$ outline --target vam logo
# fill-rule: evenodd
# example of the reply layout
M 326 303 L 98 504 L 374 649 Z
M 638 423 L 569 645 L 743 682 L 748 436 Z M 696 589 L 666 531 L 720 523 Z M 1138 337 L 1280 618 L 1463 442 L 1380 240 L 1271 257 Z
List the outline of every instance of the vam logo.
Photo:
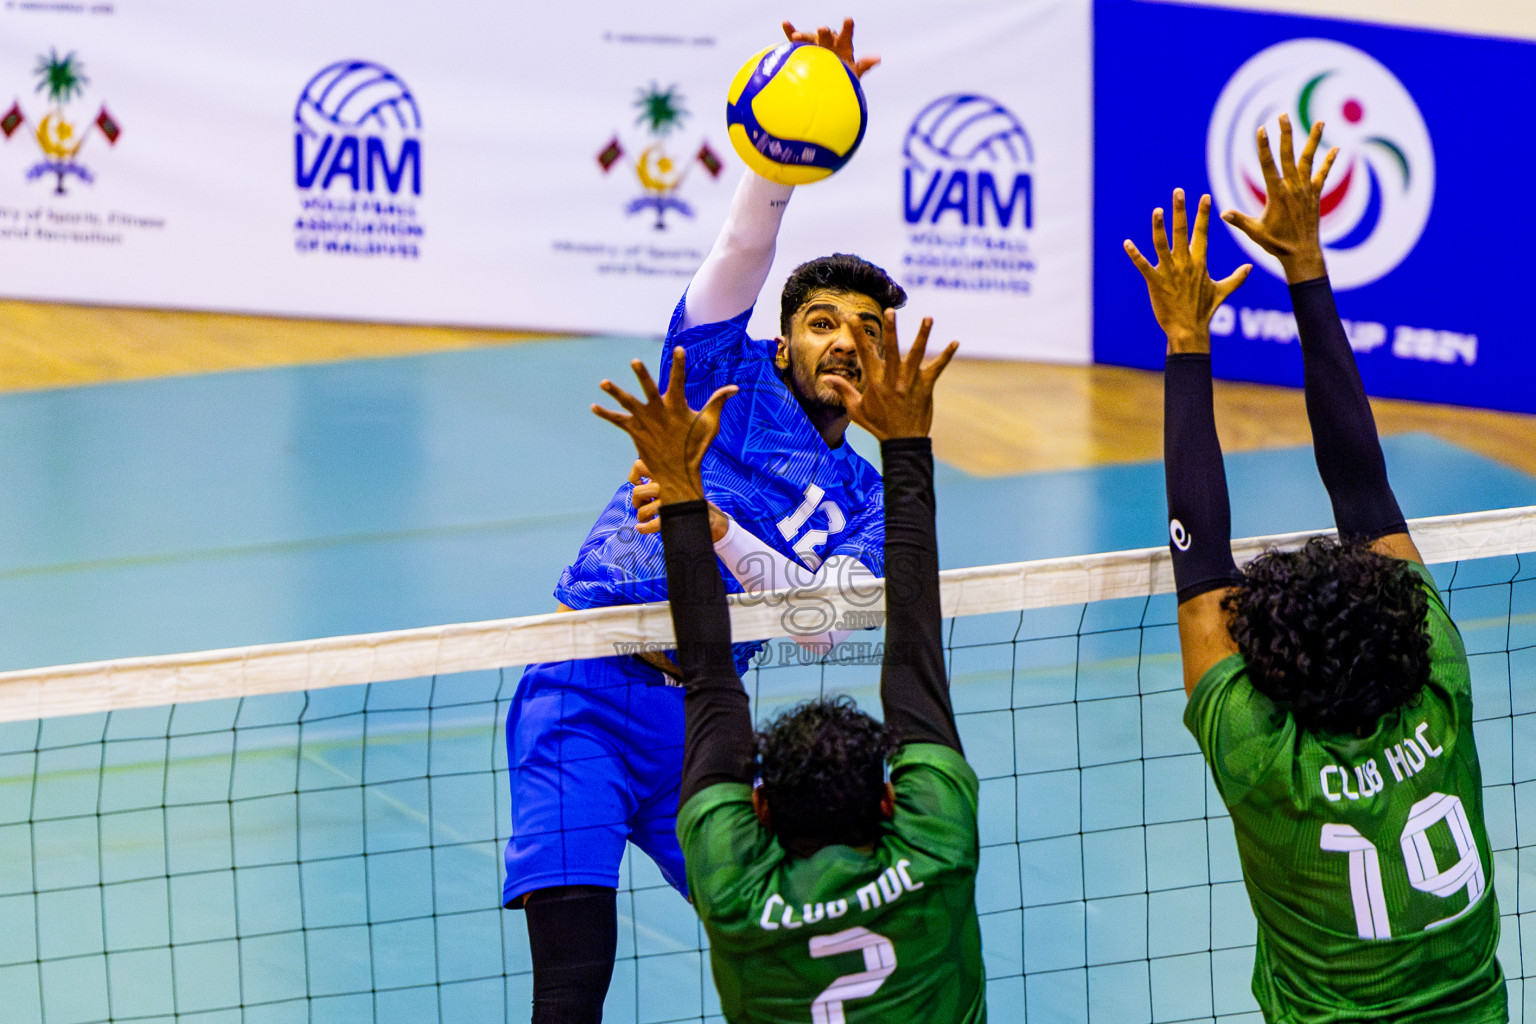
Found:
M 411 91 L 397 75 L 377 63 L 353 60 L 333 63 L 314 76 L 304 88 L 295 109 L 295 183 L 299 189 L 325 191 L 344 184 L 353 193 L 398 195 L 404 190 L 415 196 L 421 195 L 421 116 Z
M 1210 121 L 1207 145 L 1208 171 L 1217 207 L 1259 215 L 1266 198 L 1254 141 L 1257 128 L 1267 124 L 1272 144 L 1278 145 L 1277 115 L 1288 112 L 1303 137 L 1317 120 L 1327 123 L 1318 156 L 1334 145 L 1341 149 L 1321 201 L 1321 235 L 1334 288 L 1342 290 L 1370 284 L 1392 271 L 1413 250 L 1428 220 L 1434 197 L 1435 164 L 1430 137 L 1418 107 L 1404 86 L 1386 67 L 1361 50 L 1336 41 L 1312 38 L 1285 41 L 1259 52 L 1242 65 L 1223 88 Z M 1279 263 L 1240 232 L 1229 228 L 1234 239 L 1257 264 L 1283 278 Z
M 1033 146 L 1022 124 L 1005 106 L 990 98 L 979 94 L 958 93 L 942 97 L 929 104 L 915 118 L 904 141 L 904 213 L 907 224 L 920 225 L 1033 229 Z

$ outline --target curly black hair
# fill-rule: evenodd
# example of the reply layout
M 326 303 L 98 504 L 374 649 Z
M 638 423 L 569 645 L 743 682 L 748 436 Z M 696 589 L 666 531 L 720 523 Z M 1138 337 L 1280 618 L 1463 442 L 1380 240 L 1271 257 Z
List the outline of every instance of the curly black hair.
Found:
M 1247 664 L 1252 685 L 1306 730 L 1350 735 L 1372 727 L 1381 716 L 1415 700 L 1429 679 L 1428 598 L 1408 562 L 1376 553 L 1363 543 L 1341 543 L 1331 538 L 1314 538 L 1297 552 L 1267 551 L 1245 568 L 1242 582 L 1223 599 L 1222 608 L 1229 616 L 1229 630 Z
M 895 735 L 883 724 L 860 710 L 850 696 L 842 695 L 808 701 L 789 709 L 764 726 L 757 734 L 759 772 L 774 831 L 782 841 L 815 848 L 835 844 L 856 846 L 873 841 L 878 836 L 882 820 L 880 804 L 885 791 L 885 761 L 897 746 Z
M 781 333 L 788 338 L 793 317 L 814 290 L 823 289 L 867 295 L 882 309 L 903 307 L 908 295 L 883 269 L 854 255 L 837 253 L 801 264 L 789 275 L 781 295 Z

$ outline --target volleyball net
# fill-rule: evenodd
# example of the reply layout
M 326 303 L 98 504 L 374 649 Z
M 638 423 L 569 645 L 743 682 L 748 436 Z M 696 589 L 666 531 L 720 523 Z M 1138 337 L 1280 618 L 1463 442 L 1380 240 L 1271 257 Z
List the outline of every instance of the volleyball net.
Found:
M 526 1019 L 533 985 L 523 916 L 500 909 L 503 845 L 511 829 L 504 724 L 523 664 L 626 653 L 673 640 L 664 603 L 0 674 L 0 1001 L 5 1021 L 26 1024 L 133 1022 L 221 1024 L 493 1024 Z M 968 757 L 982 780 L 978 892 L 992 1021 L 1108 1022 L 1259 1021 L 1249 989 L 1255 934 L 1230 823 L 1182 717 L 1184 708 L 1171 569 L 1165 549 L 1144 550 L 947 571 L 941 576 L 953 699 Z M 1536 507 L 1415 521 L 1412 532 L 1448 598 L 1471 661 L 1488 830 L 1504 927 L 1500 946 L 1515 1021 L 1536 1020 L 1526 1001 L 1524 938 L 1536 932 L 1536 801 Z M 690 908 L 633 846 L 621 870 L 619 950 L 606 1019 L 652 1023 L 720 1020 L 703 933 Z M 877 714 L 881 631 L 858 633 L 832 656 L 818 659 L 784 637 L 807 614 L 861 626 L 879 621 L 880 584 L 829 596 L 784 592 L 733 604 L 735 638 L 770 640 L 745 680 L 758 719 L 818 693 L 847 692 Z M 1311 537 L 1311 533 L 1239 541 L 1238 560 Z

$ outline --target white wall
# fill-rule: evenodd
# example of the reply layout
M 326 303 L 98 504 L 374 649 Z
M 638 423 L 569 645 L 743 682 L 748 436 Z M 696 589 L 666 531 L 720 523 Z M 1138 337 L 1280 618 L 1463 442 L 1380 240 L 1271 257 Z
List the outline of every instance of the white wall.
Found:
M 1298 14 L 1347 19 L 1391 25 L 1512 38 L 1536 40 L 1536 3 L 1531 0 L 1179 0 L 1191 5 Z

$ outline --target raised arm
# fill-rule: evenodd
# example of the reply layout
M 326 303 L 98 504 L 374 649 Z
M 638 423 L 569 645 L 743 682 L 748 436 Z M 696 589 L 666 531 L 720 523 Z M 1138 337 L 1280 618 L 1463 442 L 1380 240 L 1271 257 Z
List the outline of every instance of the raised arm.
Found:
M 1380 553 L 1416 561 L 1423 561 L 1407 532 L 1405 519 L 1390 486 L 1375 422 L 1352 351 L 1335 306 L 1320 240 L 1320 203 L 1324 184 L 1338 151 L 1331 148 L 1315 174 L 1312 169 L 1324 126 L 1314 122 L 1299 159 L 1294 156 L 1291 125 L 1287 115 L 1280 115 L 1280 166 L 1276 166 L 1265 128 L 1258 129 L 1257 146 L 1266 186 L 1266 205 L 1258 219 L 1233 210 L 1223 214 L 1224 220 L 1280 260 L 1290 287 L 1304 361 L 1305 398 L 1319 473 L 1330 497 L 1341 539 L 1369 542 Z
M 755 303 L 765 283 L 775 255 L 777 234 L 793 187 L 774 183 L 747 169 L 737 188 L 725 223 L 713 246 L 690 283 L 686 296 L 683 326 L 688 327 L 727 320 L 751 308 Z
M 925 318 L 905 359 L 899 351 L 894 310 L 886 310 L 882 352 L 862 333 L 855 337 L 867 384 L 862 394 L 846 379 L 835 380 L 851 419 L 882 442 L 885 520 L 886 643 L 882 670 L 881 693 L 886 723 L 895 729 L 903 743 L 934 743 L 962 750 L 953 712 L 944 662 L 930 430 L 933 386 L 959 346 L 953 341 L 934 360 L 922 363 L 933 321 Z
M 1208 276 L 1206 261 L 1210 197 L 1201 197 L 1192 236 L 1188 229 L 1184 192 L 1173 192 L 1171 242 L 1165 230 L 1162 208 L 1153 211 L 1153 243 L 1158 262 L 1154 267 L 1128 239 L 1123 247 L 1147 283 L 1154 314 L 1166 335 L 1164 449 L 1171 554 L 1178 593 L 1178 621 L 1186 694 L 1191 693 L 1207 670 L 1237 649 L 1230 635 L 1220 601 L 1239 575 L 1231 553 L 1230 504 L 1212 401 L 1209 322 L 1217 307 L 1244 281 L 1252 266 L 1245 264 L 1219 283 Z
M 688 407 L 684 393 L 685 353 L 681 348 L 674 350 L 668 391 L 662 396 L 640 360 L 631 363 L 644 394 L 644 403 L 606 379 L 600 386 L 627 411 L 620 413 L 594 404 L 593 412 L 627 431 L 640 457 L 649 466 L 660 491 L 662 532 L 670 603 L 685 694 L 685 751 L 679 806 L 705 787 L 722 782 L 751 782 L 754 746 L 748 699 L 735 672 L 725 588 L 714 556 L 700 470 L 704 454 L 718 430 L 722 404 L 737 391 L 734 385 L 718 389 L 698 413 Z
M 725 225 L 688 288 L 683 321 L 684 328 L 727 320 L 753 307 L 765 283 L 775 255 L 777 234 L 793 188 L 772 182 L 748 170 L 737 187 Z M 792 42 L 814 43 L 832 50 L 859 76 L 880 62 L 878 57 L 855 58 L 853 48 L 853 20 L 846 18 L 841 31 L 835 33 L 823 26 L 815 33 L 799 32 L 787 21 L 782 24 L 786 37 Z

